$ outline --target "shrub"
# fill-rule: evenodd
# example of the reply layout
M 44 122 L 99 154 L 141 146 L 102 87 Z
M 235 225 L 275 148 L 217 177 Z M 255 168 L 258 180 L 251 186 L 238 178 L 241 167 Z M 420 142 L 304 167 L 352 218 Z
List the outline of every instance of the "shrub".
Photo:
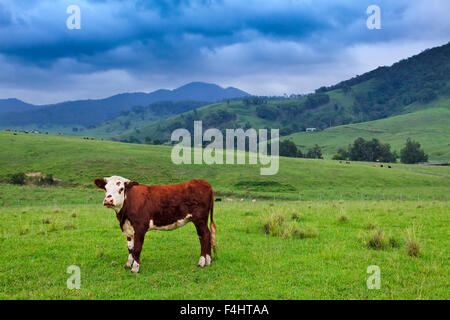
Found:
M 11 174 L 8 178 L 8 182 L 12 184 L 21 185 L 25 184 L 25 181 L 26 177 L 25 173 L 21 172 L 19 173 Z

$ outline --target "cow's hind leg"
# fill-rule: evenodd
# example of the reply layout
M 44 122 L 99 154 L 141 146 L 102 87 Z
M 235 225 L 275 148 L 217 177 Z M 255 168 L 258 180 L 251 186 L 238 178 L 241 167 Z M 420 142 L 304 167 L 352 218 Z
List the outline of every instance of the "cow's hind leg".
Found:
M 211 252 L 210 235 L 210 231 L 207 226 L 206 222 L 202 221 L 202 222 L 195 223 L 195 226 L 197 230 L 197 233 L 199 237 L 201 248 L 201 255 L 198 263 L 198 267 L 202 268 L 206 265 L 209 265 L 211 262 Z

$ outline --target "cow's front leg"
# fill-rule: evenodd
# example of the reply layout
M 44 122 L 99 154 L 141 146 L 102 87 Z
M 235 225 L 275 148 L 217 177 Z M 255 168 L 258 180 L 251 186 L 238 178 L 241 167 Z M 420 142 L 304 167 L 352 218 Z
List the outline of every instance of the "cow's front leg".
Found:
M 140 269 L 140 256 L 145 236 L 145 231 L 141 230 L 135 232 L 133 250 L 132 248 L 131 253 L 133 261 L 131 265 L 131 272 L 134 273 L 138 273 Z
M 131 268 L 134 260 L 132 255 L 132 251 L 134 247 L 134 239 L 132 238 L 127 237 L 127 243 L 129 255 L 128 254 L 128 259 L 125 265 L 125 270 L 127 270 Z

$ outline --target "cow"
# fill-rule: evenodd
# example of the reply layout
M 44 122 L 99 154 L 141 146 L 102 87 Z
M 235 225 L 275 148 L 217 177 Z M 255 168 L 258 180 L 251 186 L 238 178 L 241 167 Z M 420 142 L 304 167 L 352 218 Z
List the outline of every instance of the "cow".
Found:
M 137 182 L 118 176 L 113 176 L 104 178 L 98 178 L 94 180 L 95 185 L 104 190 L 106 194 L 103 203 L 105 207 L 114 209 L 122 232 L 126 236 L 129 255 L 124 269 L 130 269 L 133 274 L 140 271 L 140 256 L 146 232 L 150 230 L 160 230 L 167 231 L 176 229 L 183 226 L 189 222 L 193 222 L 200 240 L 201 252 L 198 267 L 202 268 L 212 263 L 211 246 L 216 256 L 216 228 L 213 218 L 214 197 L 212 188 L 209 183 L 203 180 L 191 180 L 185 183 L 166 185 L 142 185 Z M 207 224 L 210 215 L 210 231 Z

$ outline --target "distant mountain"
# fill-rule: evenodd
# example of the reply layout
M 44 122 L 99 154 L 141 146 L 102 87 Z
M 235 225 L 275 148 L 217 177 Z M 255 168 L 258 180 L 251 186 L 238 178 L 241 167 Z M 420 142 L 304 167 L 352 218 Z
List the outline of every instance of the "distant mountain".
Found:
M 38 109 L 38 107 L 34 105 L 26 103 L 20 100 L 13 98 L 9 99 L 0 99 L 0 115 L 3 114 L 11 112 L 21 112 L 30 110 L 34 109 Z
M 39 110 L 32 110 L 34 106 L 25 104 L 20 106 L 20 100 L 14 99 L 0 100 L 5 102 L 0 105 L 0 114 L 3 113 L 0 119 L 0 126 L 4 127 L 9 126 L 13 127 L 28 126 L 33 125 L 37 127 L 46 126 L 89 126 L 96 125 L 119 116 L 121 111 L 129 110 L 136 105 L 145 106 L 158 101 L 195 101 L 216 102 L 228 99 L 245 97 L 250 95 L 242 90 L 230 87 L 225 89 L 217 85 L 213 84 L 198 82 L 193 82 L 173 90 L 160 89 L 150 93 L 125 93 L 116 95 L 103 99 L 70 101 L 49 105 L 39 106 Z

